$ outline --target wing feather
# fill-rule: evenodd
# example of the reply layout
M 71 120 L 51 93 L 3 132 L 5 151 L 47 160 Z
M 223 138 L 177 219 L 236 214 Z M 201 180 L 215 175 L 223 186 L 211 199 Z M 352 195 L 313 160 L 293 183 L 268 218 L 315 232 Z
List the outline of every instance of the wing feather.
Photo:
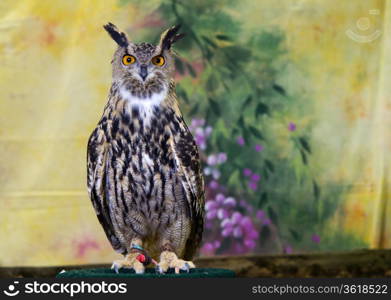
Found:
M 190 131 L 187 127 L 182 117 L 181 117 L 179 121 L 184 126 L 181 133 L 174 140 L 173 150 L 179 169 L 183 179 L 182 185 L 183 184 L 186 194 L 186 198 L 190 209 L 191 227 L 191 231 L 185 247 L 184 259 L 191 259 L 197 250 L 201 242 L 204 222 L 204 182 L 198 148 Z
M 105 147 L 105 136 L 102 129 L 96 128 L 89 139 L 87 149 L 87 186 L 89 195 L 95 209 L 96 215 L 104 230 L 107 237 L 115 251 L 125 254 L 126 250 L 121 244 L 119 240 L 116 236 L 110 214 L 108 199 L 106 195 L 108 180 L 107 175 L 107 165 L 109 153 Z

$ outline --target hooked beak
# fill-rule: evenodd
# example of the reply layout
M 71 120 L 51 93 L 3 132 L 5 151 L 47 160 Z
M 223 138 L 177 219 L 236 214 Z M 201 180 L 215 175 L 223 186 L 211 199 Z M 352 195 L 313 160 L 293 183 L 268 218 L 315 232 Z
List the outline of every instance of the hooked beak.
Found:
M 141 65 L 140 68 L 139 74 L 143 80 L 144 81 L 148 74 L 147 67 L 146 65 Z

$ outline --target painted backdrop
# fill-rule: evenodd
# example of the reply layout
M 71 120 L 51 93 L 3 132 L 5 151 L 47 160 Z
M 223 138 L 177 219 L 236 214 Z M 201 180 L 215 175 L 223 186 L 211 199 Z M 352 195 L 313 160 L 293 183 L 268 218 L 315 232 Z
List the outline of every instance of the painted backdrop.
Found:
M 146 1 L 62 1 L 2 0 L 0 7 L 0 265 L 50 265 L 109 262 L 116 258 L 98 222 L 86 193 L 86 142 L 103 109 L 111 80 L 111 57 L 116 46 L 101 26 L 108 21 L 115 23 L 135 41 L 156 41 L 161 31 L 180 22 L 188 37 L 175 45 L 178 54 L 176 75 L 182 110 L 202 152 L 206 182 L 206 229 L 201 255 L 256 253 L 291 253 L 391 247 L 390 199 L 389 194 L 391 87 L 387 80 L 391 75 L 391 3 L 386 0 L 327 1 L 249 0 L 186 1 L 182 0 Z

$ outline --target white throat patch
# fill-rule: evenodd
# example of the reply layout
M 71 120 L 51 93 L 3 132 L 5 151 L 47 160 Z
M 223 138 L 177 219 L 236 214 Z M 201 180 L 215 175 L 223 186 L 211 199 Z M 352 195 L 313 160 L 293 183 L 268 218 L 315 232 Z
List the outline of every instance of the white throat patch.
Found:
M 122 87 L 120 89 L 120 93 L 121 97 L 127 101 L 127 107 L 130 113 L 134 107 L 138 107 L 139 112 L 142 119 L 145 125 L 149 125 L 152 115 L 153 117 L 153 112 L 154 108 L 159 106 L 164 99 L 166 98 L 167 94 L 167 88 L 165 88 L 159 93 L 154 93 L 151 97 L 147 98 L 140 98 L 131 94 L 129 91 Z

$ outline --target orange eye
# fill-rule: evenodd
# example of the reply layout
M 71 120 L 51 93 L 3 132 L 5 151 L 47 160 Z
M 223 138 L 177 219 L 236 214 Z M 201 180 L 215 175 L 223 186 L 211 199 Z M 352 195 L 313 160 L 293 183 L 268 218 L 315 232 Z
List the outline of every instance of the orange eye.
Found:
M 130 55 L 124 55 L 122 59 L 122 61 L 124 65 L 128 65 L 133 64 L 136 60 L 134 56 Z
M 163 66 L 165 62 L 165 60 L 163 56 L 161 55 L 159 55 L 154 57 L 153 56 L 152 60 L 151 60 L 154 65 L 159 66 Z

